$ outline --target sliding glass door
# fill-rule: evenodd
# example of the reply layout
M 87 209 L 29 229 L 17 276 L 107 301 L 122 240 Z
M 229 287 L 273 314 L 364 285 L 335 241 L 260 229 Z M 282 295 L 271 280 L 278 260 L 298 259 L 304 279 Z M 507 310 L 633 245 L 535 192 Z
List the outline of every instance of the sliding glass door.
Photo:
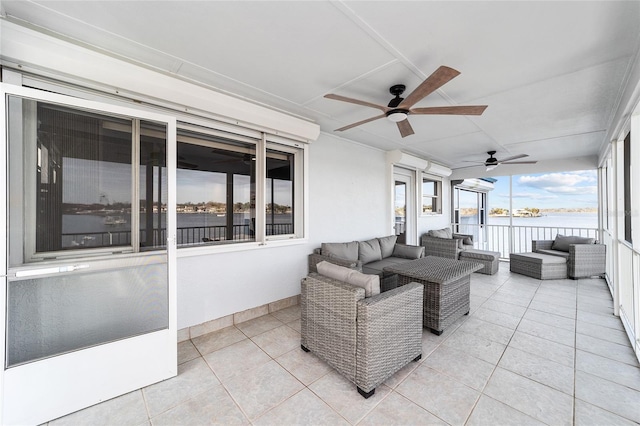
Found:
M 3 106 L 3 161 L 6 165 L 6 198 L 2 199 L 6 251 L 2 255 L 4 288 L 2 292 L 4 362 L 2 376 L 3 395 L 1 423 L 6 424 L 40 423 L 167 378 L 176 374 L 175 265 L 175 121 L 169 117 L 2 84 Z

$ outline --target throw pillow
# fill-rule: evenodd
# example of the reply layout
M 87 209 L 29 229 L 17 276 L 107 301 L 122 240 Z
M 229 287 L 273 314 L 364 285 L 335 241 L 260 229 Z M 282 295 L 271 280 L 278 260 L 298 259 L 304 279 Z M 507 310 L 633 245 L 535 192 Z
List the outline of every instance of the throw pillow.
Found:
M 463 236 L 457 235 L 453 235 L 453 237 L 451 237 L 457 241 L 457 248 L 462 249 L 463 249 L 464 241 L 465 237 Z
M 322 243 L 321 247 L 322 251 L 322 255 L 344 259 L 358 261 L 358 242 L 354 241 L 355 242 L 341 243 Z
M 400 244 L 396 244 L 393 252 L 393 256 L 395 257 L 411 259 L 418 259 L 422 257 L 424 252 L 424 247 L 420 246 L 412 246 Z
M 393 252 L 397 239 L 397 235 L 391 235 L 386 237 L 378 238 L 381 250 L 382 258 L 386 258 L 392 256 Z
M 449 228 L 442 228 L 444 229 L 436 230 L 432 230 L 428 231 L 428 235 L 433 237 L 451 239 L 452 237 L 452 230 Z
M 463 244 L 468 245 L 473 245 L 473 241 L 471 237 L 465 237 L 463 241 Z
M 572 236 L 564 236 L 558 233 L 551 247 L 554 250 L 569 252 L 569 245 L 574 244 L 594 244 L 596 239 L 586 237 Z
M 382 259 L 381 249 L 380 244 L 378 239 L 370 239 L 372 240 L 358 242 L 358 259 L 364 264 L 380 260 Z
M 341 281 L 359 287 L 364 288 L 365 292 L 365 297 L 369 297 L 380 294 L 380 278 L 376 275 L 369 275 L 325 261 L 317 263 L 317 270 L 321 275 Z

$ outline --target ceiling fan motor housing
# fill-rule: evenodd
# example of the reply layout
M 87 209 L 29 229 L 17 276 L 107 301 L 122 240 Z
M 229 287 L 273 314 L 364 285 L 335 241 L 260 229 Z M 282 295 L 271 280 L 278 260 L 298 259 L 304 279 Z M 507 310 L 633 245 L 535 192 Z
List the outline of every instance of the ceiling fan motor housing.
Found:
M 391 94 L 395 96 L 389 103 L 388 106 L 390 108 L 395 108 L 405 99 L 399 96 L 405 91 L 406 87 L 407 86 L 400 84 L 392 86 L 391 86 L 389 90 Z
M 489 157 L 485 162 L 485 165 L 489 166 L 490 165 L 498 164 L 498 160 L 494 157 L 493 157 L 496 153 L 496 151 L 490 151 L 486 152 L 490 155 L 490 159 Z

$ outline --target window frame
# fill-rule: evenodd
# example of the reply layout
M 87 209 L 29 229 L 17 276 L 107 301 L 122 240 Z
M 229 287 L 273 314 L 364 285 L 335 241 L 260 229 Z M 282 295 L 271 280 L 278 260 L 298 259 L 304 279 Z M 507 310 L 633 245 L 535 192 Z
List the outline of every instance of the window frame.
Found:
M 427 173 L 421 173 L 421 178 L 422 176 L 420 189 L 421 197 L 421 216 L 439 216 L 443 214 L 443 200 L 442 183 L 442 179 Z M 425 194 L 424 185 L 427 182 L 431 182 L 435 183 L 435 195 Z M 431 212 L 425 211 L 425 197 L 427 197 L 432 201 L 432 206 L 435 201 L 436 210 Z
M 8 234 L 7 248 L 10 254 L 8 268 L 28 268 L 53 262 L 67 262 L 76 259 L 102 258 L 128 254 L 143 255 L 157 255 L 159 251 L 166 251 L 172 234 L 167 231 L 167 238 L 162 245 L 153 250 L 141 250 L 139 234 L 139 197 L 140 159 L 140 122 L 161 123 L 165 128 L 166 164 L 175 159 L 175 153 L 170 150 L 175 148 L 175 140 L 172 136 L 175 132 L 175 119 L 168 115 L 162 115 L 154 112 L 120 106 L 93 100 L 72 98 L 65 94 L 45 92 L 37 88 L 30 88 L 0 83 L 3 115 L 9 116 L 9 98 L 14 97 L 21 100 L 33 101 L 35 106 L 39 103 L 51 104 L 81 112 L 131 121 L 132 125 L 131 138 L 131 206 L 132 212 L 131 231 L 131 241 L 127 244 L 109 247 L 59 250 L 36 252 L 36 231 L 35 194 L 24 194 L 20 201 L 20 206 L 7 205 L 8 218 L 13 216 L 11 230 Z M 15 164 L 25 176 L 34 176 L 38 166 L 32 160 L 25 169 L 23 153 L 16 154 L 9 149 L 11 143 L 7 138 L 7 152 L 10 166 Z M 167 190 L 173 192 L 171 178 L 175 181 L 175 172 L 167 167 L 168 185 Z M 22 109 L 17 117 L 9 117 L 9 121 L 18 120 L 21 133 L 23 130 L 24 120 Z M 8 194 L 14 184 L 6 179 L 5 186 Z M 175 215 L 167 216 L 167 223 L 174 223 Z M 31 183 L 21 181 L 16 185 L 24 187 Z M 7 120 L 6 124 L 7 134 L 11 125 Z M 168 209 L 172 201 L 168 200 Z M 10 174 L 10 168 L 5 173 Z
M 294 234 L 263 237 L 256 233 L 256 241 L 241 244 L 199 245 L 192 247 L 183 247 L 176 251 L 179 258 L 219 253 L 227 253 L 264 248 L 303 244 L 308 243 L 309 229 L 309 151 L 310 140 L 291 134 L 284 134 L 265 127 L 222 117 L 201 109 L 186 109 L 181 105 L 164 102 L 154 103 L 150 100 L 136 104 L 134 108 L 129 106 L 133 99 L 122 94 L 112 94 L 96 89 L 88 88 L 78 81 L 63 82 L 47 77 L 23 75 L 23 84 L 28 84 L 29 88 L 22 86 L 8 85 L 17 89 L 47 91 L 54 96 L 75 97 L 80 103 L 91 102 L 109 107 L 96 109 L 97 112 L 125 111 L 127 115 L 137 116 L 142 113 L 145 119 L 151 120 L 150 116 L 169 117 L 172 121 L 167 131 L 167 138 L 173 138 L 174 152 L 166 160 L 173 163 L 177 162 L 175 150 L 178 127 L 199 129 L 214 132 L 230 133 L 235 135 L 262 138 L 266 141 L 298 149 L 295 161 L 295 188 L 296 214 Z M 167 209 L 172 218 L 175 229 L 167 229 L 168 238 L 176 238 L 176 209 Z M 171 186 L 177 184 L 175 168 L 169 169 L 168 182 Z M 261 215 L 257 215 L 255 227 L 264 226 L 264 219 L 259 224 Z M 258 194 L 263 193 L 262 185 L 258 185 Z
M 301 242 L 305 242 L 308 234 L 307 219 L 308 194 L 306 177 L 308 172 L 307 144 L 299 142 L 276 135 L 244 129 L 241 133 L 229 132 L 228 126 L 223 130 L 215 128 L 216 123 L 197 120 L 197 124 L 191 121 L 178 121 L 178 132 L 182 130 L 244 142 L 255 143 L 256 168 L 255 201 L 255 239 L 247 241 L 239 240 L 231 240 L 224 242 L 198 243 L 178 246 L 178 255 L 197 254 L 237 251 L 270 245 L 280 245 Z M 267 186 L 268 181 L 266 168 L 267 150 L 273 150 L 293 155 L 293 232 L 285 234 L 267 235 L 266 206 L 266 200 L 268 191 Z M 198 145 L 196 141 L 180 141 L 181 137 L 177 134 L 177 143 L 192 143 Z M 180 182 L 176 180 L 177 191 L 180 192 Z

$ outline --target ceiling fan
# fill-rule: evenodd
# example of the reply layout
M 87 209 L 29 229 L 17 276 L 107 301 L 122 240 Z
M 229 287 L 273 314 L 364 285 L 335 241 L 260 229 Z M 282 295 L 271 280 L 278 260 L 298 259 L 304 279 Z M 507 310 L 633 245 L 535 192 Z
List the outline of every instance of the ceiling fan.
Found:
M 486 171 L 494 170 L 498 165 L 503 164 L 536 164 L 538 161 L 511 161 L 521 158 L 528 157 L 528 154 L 521 154 L 505 158 L 500 160 L 494 157 L 497 151 L 490 151 L 486 152 L 491 156 L 485 160 L 484 163 L 480 162 L 472 161 L 465 161 L 468 162 L 472 162 L 486 165 Z
M 343 131 L 385 117 L 396 123 L 402 138 L 414 134 L 413 129 L 407 119 L 407 115 L 481 115 L 488 105 L 466 106 L 454 106 L 411 108 L 418 102 L 460 74 L 457 70 L 445 66 L 441 66 L 405 98 L 400 97 L 406 89 L 405 85 L 399 84 L 391 86 L 389 90 L 394 97 L 387 106 L 380 105 L 334 94 L 328 94 L 323 97 L 327 98 L 382 110 L 383 114 L 336 129 L 336 131 Z

